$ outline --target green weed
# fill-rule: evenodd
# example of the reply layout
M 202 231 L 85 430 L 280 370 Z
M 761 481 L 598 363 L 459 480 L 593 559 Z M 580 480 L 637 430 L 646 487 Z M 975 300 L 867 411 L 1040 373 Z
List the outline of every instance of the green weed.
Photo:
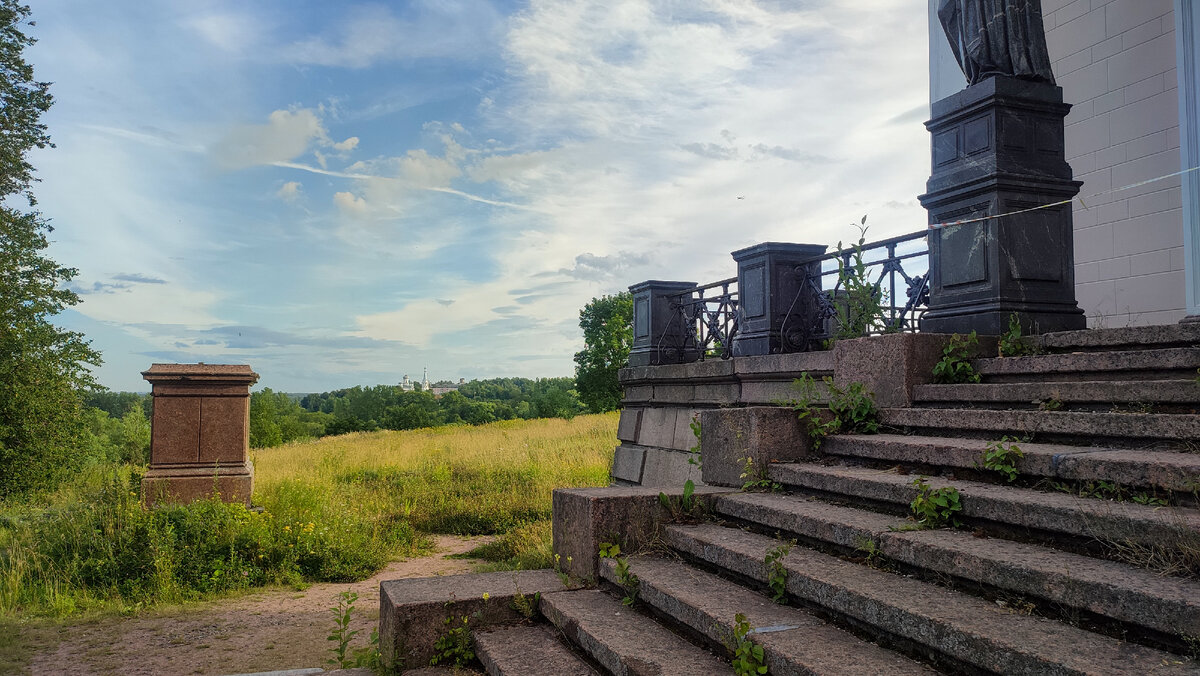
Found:
M 843 388 L 835 385 L 832 378 L 827 376 L 822 379 L 826 392 L 824 397 L 819 393 L 817 383 L 805 372 L 792 386 L 799 394 L 799 398 L 793 402 L 793 407 L 797 412 L 799 418 L 805 425 L 814 450 L 819 449 L 825 437 L 833 434 L 848 433 L 874 434 L 878 432 L 879 424 L 878 410 L 874 402 L 873 394 L 867 391 L 864 383 L 854 382 Z M 827 409 L 816 405 L 823 399 L 827 402 Z
M 991 441 L 987 443 L 983 456 L 983 467 L 988 470 L 998 472 L 1006 477 L 1007 481 L 1011 483 L 1016 479 L 1019 473 L 1015 464 L 1024 457 L 1023 451 L 1008 436 L 1004 436 L 1000 441 Z
M 744 614 L 738 613 L 735 617 L 731 649 L 733 653 L 732 667 L 738 676 L 760 676 L 769 673 L 769 669 L 765 662 L 765 653 L 763 648 L 749 639 L 748 635 L 753 629 Z
M 796 544 L 794 540 L 778 546 L 768 551 L 764 560 L 767 571 L 768 585 L 773 594 L 773 600 L 777 603 L 784 605 L 787 603 L 786 587 L 788 572 L 782 561 Z
M 951 486 L 935 489 L 930 486 L 925 476 L 920 476 L 911 483 L 917 490 L 917 495 L 910 504 L 910 508 L 920 526 L 926 528 L 938 528 L 950 525 L 957 527 L 961 525 L 957 515 L 962 509 L 959 490 Z
M 461 615 L 461 621 L 456 621 L 453 615 L 448 615 L 443 623 L 447 630 L 436 640 L 434 647 L 434 653 L 430 661 L 430 666 L 443 665 L 451 665 L 455 667 L 462 667 L 472 662 L 475 658 L 474 646 L 470 632 L 470 617 Z
M 640 583 L 636 575 L 631 572 L 626 558 L 622 556 L 620 546 L 612 543 L 601 543 L 598 555 L 602 558 L 612 558 L 615 562 L 615 571 L 618 579 L 618 583 L 626 593 L 622 600 L 623 605 L 632 606 L 636 601 Z
M 837 297 L 835 303 L 838 327 L 833 340 L 863 337 L 873 331 L 886 329 L 885 314 L 886 295 L 880 284 L 871 281 L 868 266 L 864 259 L 865 235 L 867 231 L 865 215 L 857 226 L 860 236 L 858 241 L 848 250 L 842 248 L 841 241 L 837 246 L 839 255 L 837 259 L 839 283 L 844 294 Z M 849 253 L 849 259 L 844 255 Z
M 1000 357 L 1018 357 L 1038 354 L 1037 348 L 1023 336 L 1019 320 L 1016 314 L 1010 314 L 1007 330 L 999 336 L 998 347 L 998 353 Z
M 767 467 L 755 470 L 752 456 L 744 458 L 743 470 L 739 477 L 744 481 L 741 490 L 746 492 L 753 491 L 762 491 L 777 492 L 782 490 L 782 485 L 770 480 L 767 475 Z
M 946 384 L 977 383 L 981 382 L 981 377 L 969 362 L 978 346 L 978 339 L 975 331 L 967 335 L 954 334 L 944 347 L 941 359 L 935 365 L 933 371 L 933 379 L 935 383 Z

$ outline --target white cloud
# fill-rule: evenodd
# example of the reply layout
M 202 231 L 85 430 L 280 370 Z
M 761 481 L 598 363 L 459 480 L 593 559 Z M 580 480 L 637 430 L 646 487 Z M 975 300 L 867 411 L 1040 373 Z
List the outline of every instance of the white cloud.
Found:
M 277 197 L 287 202 L 294 202 L 300 199 L 303 193 L 301 183 L 297 181 L 290 181 L 283 184 L 276 193 Z
M 232 130 L 212 148 L 212 154 L 219 163 L 227 168 L 234 169 L 292 160 L 305 153 L 314 141 L 327 141 L 327 133 L 316 111 L 308 107 L 292 110 L 276 110 L 269 115 L 267 125 L 243 125 Z
M 360 141 L 359 137 L 353 136 L 341 142 L 332 144 L 332 148 L 343 153 L 349 153 L 357 147 Z
M 347 214 L 356 215 L 361 215 L 366 213 L 367 209 L 367 204 L 366 200 L 351 193 L 351 192 L 336 192 L 333 197 L 333 202 L 340 211 Z

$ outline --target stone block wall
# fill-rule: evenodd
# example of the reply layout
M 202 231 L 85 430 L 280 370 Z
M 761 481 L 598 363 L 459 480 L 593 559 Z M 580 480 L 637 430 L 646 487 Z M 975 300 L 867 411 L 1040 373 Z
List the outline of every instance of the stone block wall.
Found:
M 1043 0 L 1047 40 L 1057 79 L 1073 109 L 1066 122 L 1066 150 L 1077 179 L 1085 182 L 1080 194 L 1087 206 L 1075 205 L 1076 295 L 1092 326 L 1165 324 L 1177 321 L 1185 315 L 1185 293 L 1181 189 L 1178 177 L 1111 195 L 1090 199 L 1086 196 L 1181 170 L 1174 10 L 1172 0 Z

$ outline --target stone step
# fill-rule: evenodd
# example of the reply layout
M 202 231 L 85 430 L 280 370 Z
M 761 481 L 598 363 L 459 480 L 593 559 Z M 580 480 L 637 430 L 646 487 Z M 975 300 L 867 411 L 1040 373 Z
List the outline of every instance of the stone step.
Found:
M 641 556 L 628 558 L 630 570 L 639 578 L 638 599 L 717 644 L 730 645 L 736 614 L 743 613 L 753 628 L 750 638 L 763 648 L 770 673 L 779 676 L 802 674 L 928 674 L 930 669 L 899 654 L 863 640 L 802 610 L 777 604 L 756 592 L 678 561 Z M 603 578 L 618 585 L 614 561 L 606 558 L 599 569 Z
M 985 382 L 1020 382 L 1073 381 L 1184 378 L 1195 375 L 1200 365 L 1200 347 L 1177 347 L 1159 349 L 1036 355 L 1023 357 L 987 358 L 973 360 L 972 364 Z
M 617 676 L 644 674 L 657 674 L 661 676 L 732 673 L 730 664 L 681 638 L 653 620 L 627 607 L 606 593 L 595 589 L 544 594 L 541 598 L 540 608 L 545 617 L 603 668 Z
M 1069 674 L 1200 673 L 1195 664 L 1173 654 L 1119 641 L 1043 618 L 1015 613 L 988 601 L 934 585 L 843 560 L 798 546 L 781 560 L 787 572 L 786 589 L 791 596 L 845 620 L 930 649 L 953 671 L 979 670 L 1007 674 Z M 764 584 L 767 580 L 766 553 L 779 545 L 779 540 L 731 528 L 707 524 L 695 526 L 671 525 L 663 531 L 667 545 L 691 558 Z
M 490 676 L 600 676 L 598 672 L 577 656 L 559 640 L 554 631 L 544 625 L 520 625 L 477 631 L 473 633 L 476 655 Z
M 1014 463 L 1021 476 L 1044 477 L 1067 481 L 1107 481 L 1127 487 L 1145 488 L 1188 493 L 1200 489 L 1200 454 L 1168 451 L 1135 450 L 1018 442 L 1009 442 L 1018 447 L 1025 456 Z M 822 451 L 830 455 L 881 461 L 983 470 L 982 464 L 989 440 L 879 434 L 875 435 L 834 435 L 824 441 Z M 1004 481 L 997 473 L 997 481 Z
M 1135 327 L 1127 327 L 1108 329 L 1090 329 L 1050 333 L 1028 338 L 1033 344 L 1049 352 L 1080 351 L 1143 350 L 1152 347 L 1179 347 L 1200 345 L 1200 323 Z
M 959 490 L 962 517 L 1051 534 L 1071 535 L 1084 540 L 1114 543 L 1132 543 L 1159 548 L 1166 542 L 1194 542 L 1200 547 L 1200 510 L 1175 506 L 1163 508 L 1019 488 L 965 480 L 928 477 L 928 484 L 934 489 L 951 486 Z M 882 470 L 864 467 L 828 466 L 806 463 L 788 463 L 768 465 L 768 478 L 784 485 L 822 493 L 860 498 L 891 505 L 897 512 L 906 512 L 918 490 L 912 485 L 917 476 L 899 473 L 896 469 Z
M 914 386 L 913 401 L 919 404 L 971 404 L 989 406 L 1018 404 L 1035 407 L 1049 401 L 1057 401 L 1064 405 L 1143 405 L 1166 404 L 1181 406 L 1200 404 L 1200 388 L 1193 378 L 1169 380 L 1008 383 L 952 384 L 923 384 Z
M 744 493 L 720 497 L 715 505 L 716 513 L 766 528 L 866 554 L 874 551 L 884 558 L 921 570 L 952 576 L 984 587 L 1012 592 L 1069 608 L 1075 608 L 1171 636 L 1200 636 L 1200 581 L 1162 576 L 1141 568 L 1014 541 L 977 536 L 963 531 L 944 529 L 912 531 L 896 531 L 907 522 L 898 517 L 782 494 Z
M 1159 414 L 970 409 L 932 408 L 885 408 L 880 411 L 880 421 L 890 427 L 935 430 L 943 434 L 947 430 L 959 430 L 981 434 L 986 433 L 996 438 L 1005 435 L 1027 438 L 1036 435 L 1046 435 L 1057 438 L 1106 439 L 1105 444 L 1119 439 L 1129 444 L 1146 444 L 1150 442 L 1193 443 L 1200 438 L 1200 414 Z

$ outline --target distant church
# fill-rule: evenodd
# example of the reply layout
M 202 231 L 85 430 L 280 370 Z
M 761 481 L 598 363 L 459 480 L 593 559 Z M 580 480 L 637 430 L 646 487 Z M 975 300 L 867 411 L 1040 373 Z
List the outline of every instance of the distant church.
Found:
M 456 385 L 449 386 L 433 387 L 428 379 L 428 368 L 423 369 L 423 378 L 420 385 L 422 391 L 432 392 L 435 398 L 452 391 L 455 391 L 466 382 L 464 378 L 460 378 Z M 405 374 L 399 386 L 404 391 L 414 391 L 416 384 Z

